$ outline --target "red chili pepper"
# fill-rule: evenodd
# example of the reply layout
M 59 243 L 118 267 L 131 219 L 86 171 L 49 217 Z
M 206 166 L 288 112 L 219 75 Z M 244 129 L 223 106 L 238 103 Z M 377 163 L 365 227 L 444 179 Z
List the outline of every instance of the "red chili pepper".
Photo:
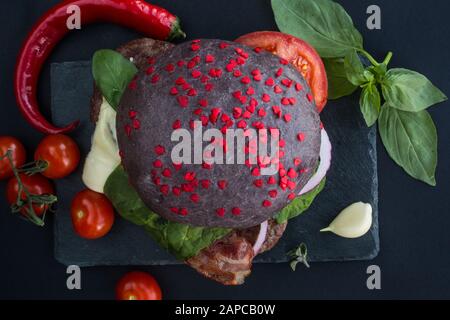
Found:
M 36 129 L 46 134 L 64 133 L 72 130 L 78 125 L 78 121 L 61 128 L 56 127 L 47 121 L 39 111 L 36 95 L 36 88 L 40 72 L 43 64 L 59 41 L 70 31 L 67 25 L 67 19 L 72 15 L 72 11 L 68 10 L 71 5 L 79 6 L 81 14 L 80 18 L 82 26 L 99 21 L 110 22 L 134 29 L 152 38 L 163 40 L 168 40 L 178 37 L 185 37 L 184 33 L 180 28 L 179 19 L 166 10 L 141 0 L 67 0 L 49 10 L 38 22 L 28 36 L 19 55 L 15 73 L 15 92 L 18 105 L 24 117 Z

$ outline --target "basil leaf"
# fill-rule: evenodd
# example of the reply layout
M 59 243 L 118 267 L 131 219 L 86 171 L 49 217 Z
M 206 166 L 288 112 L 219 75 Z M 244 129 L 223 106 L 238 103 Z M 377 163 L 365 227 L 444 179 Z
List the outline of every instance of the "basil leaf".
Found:
M 326 70 L 328 81 L 328 99 L 333 100 L 352 94 L 358 87 L 349 82 L 347 78 L 344 66 L 344 58 L 327 58 L 323 60 Z
M 447 100 L 447 97 L 422 74 L 406 69 L 395 68 L 388 71 L 382 83 L 383 96 L 390 106 L 404 111 L 417 112 L 425 109 L 437 103 Z
M 344 62 L 344 66 L 347 78 L 353 85 L 358 86 L 363 84 L 367 82 L 365 75 L 364 71 L 365 73 L 364 67 L 356 51 L 352 49 L 352 51 L 348 53 L 345 57 Z
M 306 211 L 310 206 L 314 200 L 317 195 L 322 191 L 324 187 L 326 182 L 326 177 L 316 187 L 309 192 L 296 198 L 288 205 L 284 208 L 277 214 L 274 217 L 278 224 L 284 223 L 288 220 L 296 217 Z
M 366 123 L 369 128 L 377 121 L 380 111 L 381 103 L 380 94 L 375 84 L 370 84 L 363 88 L 360 99 L 360 108 Z
M 434 186 L 436 185 L 435 176 L 435 171 L 437 163 L 437 134 L 435 126 L 431 117 L 428 112 L 424 110 L 415 113 L 403 111 L 392 107 L 388 105 L 384 105 L 381 110 L 378 122 L 380 135 L 384 145 L 390 157 L 410 175 L 415 178 Z
M 109 50 L 100 50 L 95 53 L 93 57 L 92 68 L 93 77 L 102 94 L 111 106 L 116 110 L 120 102 L 122 96 L 126 88 L 138 71 L 134 64 L 117 52 L 113 50 Z
M 109 176 L 104 188 L 105 194 L 121 216 L 135 224 L 142 226 L 161 246 L 176 256 L 179 260 L 185 260 L 195 255 L 202 249 L 207 247 L 217 240 L 229 233 L 232 229 L 220 228 L 210 228 L 196 227 L 166 220 L 147 208 L 134 189 L 129 183 L 128 176 L 121 165 Z
M 272 6 L 278 28 L 283 32 L 291 34 L 304 40 L 310 44 L 317 50 L 321 57 L 328 58 L 343 57 L 355 49 L 363 49 L 363 40 L 361 35 L 354 26 L 351 18 L 346 12 L 341 5 L 329 0 L 272 0 Z

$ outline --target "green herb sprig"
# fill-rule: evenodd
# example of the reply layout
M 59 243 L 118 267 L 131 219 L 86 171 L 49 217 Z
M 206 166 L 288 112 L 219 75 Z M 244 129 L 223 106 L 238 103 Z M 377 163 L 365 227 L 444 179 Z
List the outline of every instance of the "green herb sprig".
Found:
M 290 262 L 290 266 L 293 271 L 296 271 L 296 268 L 298 263 L 302 263 L 304 265 L 308 268 L 310 268 L 307 257 L 308 251 L 307 247 L 305 243 L 301 243 L 297 248 L 289 252 L 288 253 L 289 256 L 294 259 Z
M 399 68 L 387 68 L 393 56 L 392 52 L 388 53 L 383 61 L 379 62 L 363 48 L 363 37 L 354 26 L 351 18 L 340 4 L 330 0 L 272 0 L 272 5 L 277 25 L 282 32 L 289 33 L 310 43 L 318 52 L 323 59 L 327 72 L 329 87 L 329 99 L 337 99 L 351 94 L 361 87 L 361 95 L 359 101 L 361 111 L 366 123 L 369 127 L 377 123 L 382 142 L 391 158 L 411 176 L 432 186 L 436 186 L 435 173 L 437 162 L 437 132 L 433 121 L 426 109 L 433 105 L 447 100 L 446 96 L 423 75 L 411 70 Z M 367 59 L 368 66 L 363 65 L 361 58 Z

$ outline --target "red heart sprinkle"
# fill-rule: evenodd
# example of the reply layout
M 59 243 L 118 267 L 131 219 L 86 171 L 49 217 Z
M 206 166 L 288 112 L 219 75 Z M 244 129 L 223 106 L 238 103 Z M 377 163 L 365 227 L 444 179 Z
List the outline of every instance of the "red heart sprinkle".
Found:
M 235 208 L 232 208 L 232 214 L 235 215 L 240 215 L 241 213 L 241 209 L 237 207 L 233 207 Z

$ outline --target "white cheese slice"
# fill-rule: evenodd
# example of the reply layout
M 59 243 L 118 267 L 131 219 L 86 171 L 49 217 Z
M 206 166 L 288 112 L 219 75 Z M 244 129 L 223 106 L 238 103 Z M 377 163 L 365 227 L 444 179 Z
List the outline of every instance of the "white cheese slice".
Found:
M 121 162 L 116 134 L 116 112 L 104 98 L 103 100 L 95 130 L 92 139 L 92 146 L 85 162 L 82 177 L 84 184 L 90 189 L 97 192 L 102 193 L 107 179 L 114 170 Z

